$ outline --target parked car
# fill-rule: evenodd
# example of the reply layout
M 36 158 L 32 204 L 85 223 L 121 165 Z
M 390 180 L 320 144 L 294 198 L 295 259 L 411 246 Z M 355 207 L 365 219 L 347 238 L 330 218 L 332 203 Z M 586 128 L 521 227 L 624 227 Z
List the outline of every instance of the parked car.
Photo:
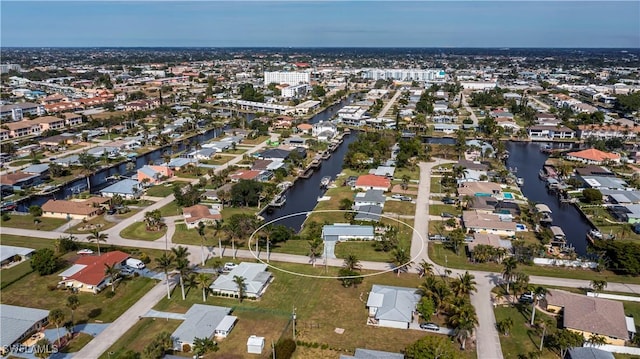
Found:
M 447 237 L 442 235 L 432 235 L 428 237 L 430 238 L 428 239 L 433 240 L 438 240 L 443 241 L 447 240 Z
M 399 199 L 402 201 L 411 201 L 414 199 L 408 196 L 403 196 Z
M 228 262 L 229 263 L 225 263 L 223 269 L 225 271 L 230 271 L 238 266 L 236 263 Z
M 452 198 L 446 197 L 442 199 L 442 201 L 445 205 L 446 204 L 452 205 L 456 203 L 456 200 Z
M 456 216 L 450 213 L 444 212 L 442 214 L 441 212 L 441 217 L 444 218 L 455 218 Z
M 436 331 L 438 331 L 440 330 L 440 326 L 436 324 L 431 322 L 426 322 L 428 323 L 421 323 L 420 326 L 421 329 Z
M 78 251 L 77 254 L 84 255 L 89 255 L 94 253 L 93 250 L 89 249 L 82 249 Z
M 113 215 L 117 213 L 117 209 L 113 208 L 112 208 L 108 210 L 107 213 L 109 215 Z
M 396 199 L 401 199 L 406 196 L 399 194 L 393 194 L 391 197 L 391 198 Z
M 520 296 L 519 301 L 522 303 L 532 303 L 534 299 L 532 294 L 528 293 L 525 293 Z
M 134 274 L 134 270 L 133 270 L 129 268 L 123 268 L 120 270 L 120 274 L 124 276 L 129 276 Z

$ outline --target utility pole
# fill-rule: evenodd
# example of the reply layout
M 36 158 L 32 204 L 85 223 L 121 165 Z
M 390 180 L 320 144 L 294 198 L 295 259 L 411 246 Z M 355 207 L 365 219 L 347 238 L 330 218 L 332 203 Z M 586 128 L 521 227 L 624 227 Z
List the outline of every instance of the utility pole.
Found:
M 294 305 L 293 310 L 292 317 L 292 321 L 293 327 L 292 325 L 293 331 L 293 338 L 295 341 L 296 335 L 295 325 L 296 323 L 296 309 Z

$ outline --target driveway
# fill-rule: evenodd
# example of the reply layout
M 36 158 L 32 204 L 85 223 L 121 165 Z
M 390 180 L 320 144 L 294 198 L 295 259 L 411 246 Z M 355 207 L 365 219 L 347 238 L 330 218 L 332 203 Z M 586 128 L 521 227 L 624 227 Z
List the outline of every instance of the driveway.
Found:
M 324 241 L 324 247 L 323 255 L 328 259 L 336 259 L 335 252 L 336 241 Z

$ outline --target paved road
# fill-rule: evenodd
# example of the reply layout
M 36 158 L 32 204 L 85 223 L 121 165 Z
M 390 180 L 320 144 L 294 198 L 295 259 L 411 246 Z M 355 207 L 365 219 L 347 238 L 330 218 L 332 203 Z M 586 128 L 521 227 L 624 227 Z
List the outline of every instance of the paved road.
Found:
M 536 96 L 529 95 L 528 98 L 529 99 L 533 100 L 537 105 L 541 106 L 544 110 L 548 112 L 550 108 L 550 105 L 547 104 L 538 99 Z
M 117 319 L 91 341 L 90 344 L 86 345 L 78 352 L 74 354 L 74 358 L 98 358 L 106 351 L 125 333 L 134 325 L 138 322 L 140 318 L 149 312 L 167 293 L 165 281 L 161 281 Z M 170 279 L 170 284 L 173 288 L 177 282 Z
M 382 118 L 383 117 L 384 117 L 391 108 L 393 105 L 395 103 L 402 93 L 402 91 L 398 90 L 397 90 L 393 97 L 390 100 L 383 108 L 379 114 L 378 117 Z
M 463 94 L 461 94 L 462 98 L 462 103 L 466 111 L 467 111 L 470 113 L 469 118 L 474 121 L 473 122 L 474 126 L 477 127 L 478 125 L 478 120 L 476 115 L 473 110 L 469 105 L 467 101 L 467 96 L 466 96 Z

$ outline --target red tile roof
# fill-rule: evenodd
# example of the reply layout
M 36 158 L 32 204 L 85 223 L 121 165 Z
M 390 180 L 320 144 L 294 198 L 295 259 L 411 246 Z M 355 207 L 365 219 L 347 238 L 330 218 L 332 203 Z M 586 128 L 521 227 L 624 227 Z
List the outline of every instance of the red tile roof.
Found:
M 260 175 L 261 171 L 251 170 L 241 170 L 234 173 L 229 176 L 232 180 L 241 180 L 239 179 L 251 180 L 257 178 L 259 174 Z
M 608 159 L 615 160 L 620 159 L 620 156 L 617 154 L 605 152 L 592 148 L 591 149 L 581 150 L 583 151 L 571 152 L 566 155 L 569 156 L 595 161 L 603 161 Z
M 367 174 L 367 175 L 360 175 L 356 181 L 356 187 L 378 187 L 382 188 L 382 187 L 386 188 L 390 187 L 391 181 L 387 178 L 382 176 L 372 175 Z
M 100 255 L 102 256 L 85 256 L 78 259 L 74 264 L 86 265 L 86 267 L 77 272 L 67 279 L 72 279 L 84 284 L 96 286 L 104 280 L 105 276 L 105 264 L 112 265 L 125 261 L 131 255 L 120 251 L 113 251 Z

